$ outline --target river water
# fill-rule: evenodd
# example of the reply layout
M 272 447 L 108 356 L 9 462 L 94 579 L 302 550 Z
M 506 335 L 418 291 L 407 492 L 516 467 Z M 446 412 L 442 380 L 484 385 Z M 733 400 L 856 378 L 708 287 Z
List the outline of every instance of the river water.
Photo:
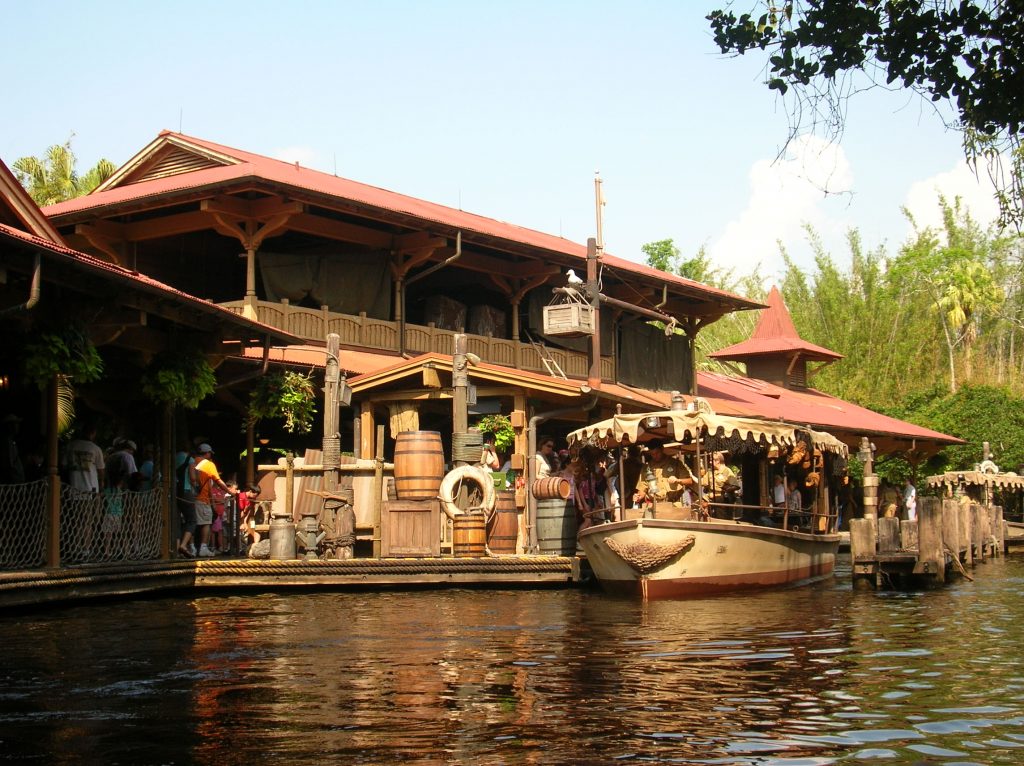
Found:
M 185 764 L 317 763 L 530 764 L 641 762 L 723 764 L 936 763 L 1024 763 L 1024 558 L 995 559 L 975 570 L 976 580 L 924 593 L 862 593 L 850 589 L 848 561 L 833 580 L 812 586 L 762 594 L 643 604 L 590 591 L 447 591 L 218 595 L 105 603 L 7 615 L 0 622 L 0 760 L 22 763 Z

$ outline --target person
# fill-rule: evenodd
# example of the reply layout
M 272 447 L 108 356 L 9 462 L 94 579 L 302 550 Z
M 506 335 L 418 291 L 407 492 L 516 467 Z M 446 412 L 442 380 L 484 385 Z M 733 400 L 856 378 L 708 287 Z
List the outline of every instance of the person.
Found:
M 200 459 L 195 466 L 195 470 L 199 485 L 195 503 L 195 509 L 197 528 L 197 535 L 200 543 L 197 555 L 202 558 L 211 557 L 215 555 L 208 545 L 210 540 L 211 528 L 214 518 L 212 489 L 215 485 L 228 494 L 236 495 L 238 490 L 232 490 L 221 478 L 217 468 L 212 459 L 214 449 L 207 443 L 201 443 L 197 449 L 197 453 Z
M 608 470 L 610 477 L 612 492 L 611 504 L 617 506 L 632 505 L 633 493 L 643 469 L 643 462 L 640 456 L 640 447 L 634 444 L 625 448 L 621 462 L 621 470 L 619 462 L 614 464 Z M 620 478 L 623 487 L 628 488 L 624 492 L 620 490 Z
M 181 526 L 181 535 L 178 541 L 177 551 L 181 555 L 187 557 L 195 557 L 196 551 L 193 540 L 196 532 L 195 493 L 198 483 L 198 478 L 195 471 L 195 461 L 186 443 L 181 448 L 175 455 L 175 495 Z
M 105 467 L 108 483 L 115 485 L 121 483 L 125 485 L 132 481 L 138 471 L 134 455 L 137 448 L 135 442 L 129 439 L 116 438 L 113 444 L 113 450 L 106 460 Z
M 115 550 L 115 537 L 121 531 L 125 509 L 125 488 L 126 476 L 121 473 L 114 474 L 108 473 L 108 484 L 104 491 L 104 516 L 101 525 L 101 531 L 103 542 L 103 557 L 109 559 L 113 557 Z
M 688 471 L 678 459 L 668 456 L 664 451 L 664 441 L 655 439 L 648 442 L 648 456 L 647 465 L 638 478 L 635 488 L 634 499 L 635 503 L 652 503 L 664 501 L 675 503 L 680 503 L 684 486 L 681 481 L 689 476 Z
M 78 491 L 98 494 L 105 485 L 105 463 L 102 450 L 95 442 L 96 426 L 90 423 L 84 427 L 81 436 L 69 442 L 65 450 L 63 464 L 66 470 L 71 488 Z
M 25 474 L 16 438 L 22 419 L 18 416 L 12 413 L 5 416 L 0 424 L 0 484 L 13 484 L 25 482 Z
M 153 489 L 159 482 L 161 477 L 156 466 L 155 457 L 156 451 L 154 445 L 148 444 L 143 447 L 141 454 L 141 462 L 138 467 L 139 469 L 139 482 L 138 491 L 147 491 Z
M 546 478 L 558 472 L 558 465 L 556 453 L 554 452 L 555 443 L 552 439 L 546 437 L 542 438 L 538 453 L 534 457 L 534 479 Z
M 773 508 L 782 509 L 786 507 L 787 491 L 784 474 L 776 474 L 774 478 L 772 501 Z
M 246 538 L 247 540 L 251 538 L 251 542 L 256 542 L 258 539 L 257 533 L 252 529 L 256 507 L 256 503 L 261 493 L 260 487 L 256 484 L 249 484 L 244 492 L 240 492 L 237 498 L 239 511 L 239 524 L 242 537 Z
M 787 506 L 787 511 L 790 516 L 799 515 L 802 510 L 802 497 L 798 487 L 798 483 L 795 478 L 791 478 L 788 483 Z M 791 527 L 799 526 L 799 520 L 790 520 Z
M 712 458 L 712 472 L 703 474 L 702 485 L 708 488 L 713 498 L 726 502 L 735 502 L 736 494 L 740 484 L 734 473 L 725 460 L 725 452 L 714 452 Z
M 880 507 L 885 518 L 892 518 L 896 516 L 899 508 L 899 494 L 895 486 L 883 479 L 880 495 Z
M 916 489 L 909 476 L 905 480 L 903 499 L 908 521 L 916 521 Z
M 480 465 L 487 471 L 493 472 L 498 471 L 501 465 L 495 446 L 495 435 L 492 433 L 488 433 L 483 436 L 483 443 L 480 461 Z

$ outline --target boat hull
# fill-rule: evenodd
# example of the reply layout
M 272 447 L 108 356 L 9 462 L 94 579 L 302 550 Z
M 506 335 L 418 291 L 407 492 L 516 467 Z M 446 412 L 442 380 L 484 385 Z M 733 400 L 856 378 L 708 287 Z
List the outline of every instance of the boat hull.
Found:
M 638 596 L 645 599 L 705 596 L 734 591 L 774 587 L 814 581 L 833 575 L 839 540 L 838 534 L 810 534 L 739 523 L 636 519 L 590 527 L 580 533 L 580 544 L 596 577 L 606 591 Z

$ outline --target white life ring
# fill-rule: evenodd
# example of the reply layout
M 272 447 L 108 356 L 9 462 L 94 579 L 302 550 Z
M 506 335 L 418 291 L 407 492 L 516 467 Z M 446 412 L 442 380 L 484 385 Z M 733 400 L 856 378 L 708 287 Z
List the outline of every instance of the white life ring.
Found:
M 988 473 L 993 474 L 999 472 L 998 466 L 991 460 L 985 460 L 980 464 L 979 468 L 982 473 Z
M 465 481 L 472 481 L 480 487 L 483 498 L 481 507 L 487 519 L 493 514 L 496 502 L 496 494 L 494 482 L 491 476 L 478 467 L 467 465 L 456 468 L 447 473 L 440 484 L 439 498 L 442 509 L 451 520 L 465 512 L 454 503 L 458 487 Z

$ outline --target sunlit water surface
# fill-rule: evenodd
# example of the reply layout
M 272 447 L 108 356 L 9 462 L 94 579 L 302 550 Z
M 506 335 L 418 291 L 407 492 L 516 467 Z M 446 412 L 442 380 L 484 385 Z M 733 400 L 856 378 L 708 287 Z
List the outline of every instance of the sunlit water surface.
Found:
M 879 594 L 850 591 L 848 563 L 832 581 L 809 587 L 745 596 L 643 604 L 590 591 L 427 591 L 403 593 L 228 595 L 97 604 L 6 616 L 0 622 L 0 759 L 21 763 L 185 764 L 448 763 L 581 763 L 640 762 L 739 764 L 920 763 L 953 764 L 1024 763 L 1024 559 L 1007 558 L 978 567 L 975 580 L 927 593 Z

